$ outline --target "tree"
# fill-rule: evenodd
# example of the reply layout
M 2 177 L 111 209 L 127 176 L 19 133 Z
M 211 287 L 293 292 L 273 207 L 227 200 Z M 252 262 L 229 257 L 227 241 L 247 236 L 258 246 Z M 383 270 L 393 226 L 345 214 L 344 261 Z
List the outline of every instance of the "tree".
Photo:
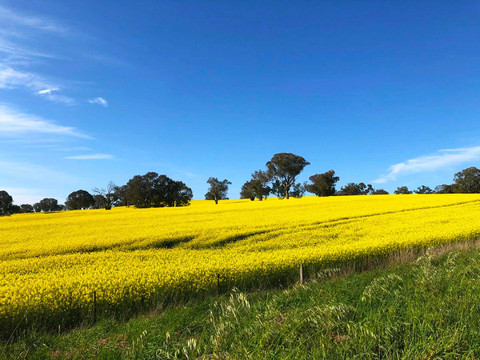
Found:
M 341 189 L 338 193 L 338 195 L 365 195 L 373 193 L 375 191 L 372 186 L 371 184 L 366 185 L 366 184 L 362 182 L 357 184 L 357 183 L 350 182 L 341 188 Z
M 42 211 L 40 202 L 35 203 L 33 204 L 33 208 L 35 212 L 40 212 Z
M 249 199 L 252 201 L 254 201 L 256 197 L 253 188 L 252 180 L 245 182 L 242 186 L 240 193 L 240 199 Z
M 189 206 L 190 202 L 193 197 L 193 193 L 191 188 L 190 188 L 184 183 L 180 181 L 173 181 L 169 186 L 167 194 L 165 198 L 165 203 L 169 206 L 177 207 L 182 206 Z
M 117 187 L 111 180 L 108 184 L 106 189 L 102 188 L 103 189 L 95 188 L 92 190 L 97 196 L 94 197 L 95 201 L 95 206 L 98 208 L 103 208 L 103 207 L 107 210 L 111 210 L 112 206 L 114 206 L 116 201 L 118 200 L 116 196 L 116 191 Z
M 435 193 L 440 194 L 455 193 L 456 191 L 456 186 L 452 184 L 440 184 L 442 185 L 437 185 L 434 190 Z
M 115 187 L 114 196 L 118 199 L 119 203 L 122 202 L 126 205 L 134 205 L 139 208 L 173 206 L 184 206 L 189 205 L 190 201 L 193 197 L 192 190 L 180 181 L 175 181 L 164 175 L 159 175 L 154 172 L 149 172 L 144 175 L 137 175 L 130 179 L 124 187 Z
M 309 178 L 312 183 L 307 185 L 306 188 L 307 191 L 313 193 L 317 196 L 330 196 L 335 195 L 336 190 L 334 185 L 341 179 L 337 176 L 335 176 L 335 172 L 336 171 L 332 170 L 327 171 L 327 172 L 310 176 Z
M 290 153 L 278 153 L 273 156 L 271 160 L 266 163 L 268 177 L 272 180 L 274 191 L 280 197 L 286 196 L 288 200 L 290 196 L 290 189 L 295 185 L 296 177 L 303 171 L 304 167 L 311 164 L 301 156 Z
M 480 193 L 480 169 L 474 167 L 470 167 L 459 172 L 454 175 L 454 181 L 457 188 L 458 192 L 467 193 Z
M 12 204 L 10 208 L 10 214 L 14 214 L 21 213 L 21 209 L 20 206 L 13 204 Z
M 299 198 L 303 197 L 303 196 L 306 191 L 306 183 L 302 184 L 300 183 L 296 183 L 292 188 L 290 192 L 290 196 L 295 198 Z
M 122 185 L 124 186 L 115 186 L 114 188 L 114 192 L 113 197 L 115 200 L 115 205 L 118 206 L 126 206 L 128 207 L 130 205 L 127 200 L 126 193 L 127 185 Z
M 377 189 L 373 191 L 372 190 L 371 195 L 387 195 L 389 194 L 388 191 L 387 191 L 383 189 Z
M 34 210 L 32 205 L 28 204 L 21 204 L 20 207 L 22 213 L 32 213 Z
M 417 194 L 432 194 L 433 192 L 433 191 L 430 187 L 423 185 L 421 185 L 421 186 L 417 188 L 418 189 L 413 191 Z
M 112 208 L 109 208 L 107 209 L 106 200 L 107 202 L 106 197 L 100 194 L 95 194 L 97 195 L 93 195 L 94 203 L 95 201 L 93 208 L 96 209 L 100 209 L 105 208 L 106 210 L 110 210 Z
M 253 173 L 250 181 L 245 182 L 241 189 L 240 198 L 249 198 L 253 201 L 256 197 L 261 201 L 269 195 L 272 189 L 267 185 L 270 180 L 266 172 L 262 171 L 263 170 L 258 170 Z
M 210 186 L 207 193 L 205 195 L 205 200 L 214 200 L 217 205 L 220 199 L 221 200 L 226 199 L 227 194 L 228 190 L 228 186 L 232 183 L 226 179 L 222 181 L 218 180 L 218 178 L 210 177 L 207 181 L 207 182 Z
M 133 205 L 138 208 L 146 208 L 154 206 L 155 181 L 158 177 L 158 174 L 155 172 L 149 172 L 144 175 L 136 175 L 131 179 L 127 182 L 125 192 L 125 197 L 129 205 Z
M 394 192 L 394 194 L 412 194 L 412 191 L 409 190 L 407 186 L 400 186 L 402 187 L 397 187 L 397 188 Z
M 0 190 L 0 216 L 7 216 L 11 214 L 12 212 L 13 199 L 6 191 L 2 190 L 1 192 Z
M 33 207 L 35 211 L 35 212 L 39 212 L 44 211 L 44 212 L 51 211 L 57 211 L 62 209 L 62 206 L 58 204 L 58 200 L 53 198 L 45 198 L 34 204 Z
M 79 190 L 69 194 L 65 203 L 66 207 L 70 210 L 74 210 L 87 209 L 95 205 L 95 201 L 92 195 L 88 192 L 84 190 Z

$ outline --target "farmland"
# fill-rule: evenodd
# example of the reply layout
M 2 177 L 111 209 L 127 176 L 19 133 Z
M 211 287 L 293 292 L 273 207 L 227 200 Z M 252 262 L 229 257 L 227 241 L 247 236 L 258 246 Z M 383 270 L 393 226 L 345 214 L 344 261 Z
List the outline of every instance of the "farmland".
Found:
M 20 214 L 0 219 L 0 331 L 5 338 L 15 329 L 32 327 L 48 329 L 80 323 L 91 317 L 94 294 L 99 317 L 108 314 L 130 314 L 162 304 L 186 300 L 234 287 L 247 288 L 285 286 L 296 279 L 299 265 L 304 264 L 306 271 L 388 257 L 405 251 L 478 238 L 480 231 L 480 196 L 463 194 L 441 195 L 358 196 L 257 201 L 241 200 L 222 201 L 216 206 L 213 201 L 193 201 L 190 207 L 145 209 L 115 208 L 110 211 L 92 210 L 37 214 Z

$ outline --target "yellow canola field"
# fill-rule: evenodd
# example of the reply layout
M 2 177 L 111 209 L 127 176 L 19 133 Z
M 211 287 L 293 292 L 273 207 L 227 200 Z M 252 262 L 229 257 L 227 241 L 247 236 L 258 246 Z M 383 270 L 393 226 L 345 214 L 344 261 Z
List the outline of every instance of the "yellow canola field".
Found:
M 388 256 L 403 250 L 477 238 L 480 233 L 480 194 L 447 194 L 443 195 L 360 196 L 319 198 L 313 197 L 285 200 L 269 199 L 265 201 L 236 200 L 222 201 L 216 206 L 213 201 L 193 201 L 190 207 L 146 209 L 115 208 L 110 211 L 100 210 L 75 211 L 41 214 L 21 214 L 0 218 L 0 333 L 6 337 L 14 329 L 32 325 L 50 328 L 78 323 L 92 315 L 93 292 L 95 291 L 98 313 L 130 314 L 162 303 L 185 299 L 235 286 L 247 287 L 284 285 L 297 275 L 299 264 L 304 263 L 306 270 L 354 262 L 367 258 Z

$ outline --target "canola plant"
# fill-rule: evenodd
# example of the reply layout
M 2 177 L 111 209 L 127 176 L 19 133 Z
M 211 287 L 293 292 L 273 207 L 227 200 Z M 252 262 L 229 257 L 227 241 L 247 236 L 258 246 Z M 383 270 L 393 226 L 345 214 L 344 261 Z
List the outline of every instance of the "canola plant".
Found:
M 404 195 L 354 196 L 281 200 L 270 198 L 266 201 L 234 200 L 222 201 L 217 205 L 212 201 L 193 201 L 189 207 L 142 209 L 120 207 L 109 210 L 91 210 L 33 214 L 21 214 L 0 218 L 0 334 L 5 337 L 20 327 L 53 328 L 81 323 L 91 318 L 93 302 L 99 314 L 131 314 L 163 304 L 192 298 L 232 287 L 255 287 L 285 285 L 297 275 L 299 263 L 307 269 L 318 269 L 352 263 L 364 259 L 387 257 L 399 252 L 478 238 L 480 231 L 480 194 L 446 194 L 442 195 Z

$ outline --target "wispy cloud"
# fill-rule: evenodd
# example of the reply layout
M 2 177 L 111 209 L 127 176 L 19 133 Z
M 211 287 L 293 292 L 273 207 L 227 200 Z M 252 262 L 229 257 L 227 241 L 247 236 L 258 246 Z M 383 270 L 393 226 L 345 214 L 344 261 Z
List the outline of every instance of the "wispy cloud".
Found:
M 0 105 L 0 136 L 12 137 L 33 134 L 31 133 L 50 134 L 65 136 L 70 136 L 88 139 L 92 139 L 91 137 L 82 133 L 71 127 L 58 125 L 53 122 L 34 115 L 18 112 L 8 106 Z
M 40 91 L 47 88 L 53 88 L 58 90 L 58 88 L 49 83 L 45 79 L 40 76 L 28 72 L 18 71 L 8 66 L 0 64 L 0 88 L 4 88 L 11 89 L 18 87 L 24 87 L 32 90 L 36 92 Z
M 379 177 L 372 182 L 377 183 L 384 183 L 395 180 L 400 176 L 409 174 L 434 171 L 468 162 L 480 160 L 480 146 L 452 149 L 447 149 L 439 150 L 436 154 L 423 156 L 408 160 L 407 161 L 390 166 L 388 173 Z
M 41 95 L 45 95 L 52 94 L 52 93 L 57 91 L 60 89 L 56 88 L 52 88 L 54 89 L 46 89 L 38 91 L 37 94 Z
M 30 68 L 41 59 L 42 61 L 49 58 L 56 58 L 56 56 L 44 53 L 35 49 L 39 43 L 43 43 L 41 40 L 47 35 L 52 35 L 56 36 L 69 34 L 68 29 L 49 19 L 22 13 L 17 10 L 13 10 L 0 5 L 0 22 L 2 25 L 0 32 L 0 89 L 7 89 L 12 90 L 20 88 L 27 89 L 49 101 L 67 104 L 73 104 L 75 100 L 61 93 L 61 87 L 56 84 L 52 84 L 52 80 L 47 80 L 48 76 L 44 76 L 34 72 Z M 26 68 L 30 69 L 27 71 L 23 70 Z M 45 90 L 51 90 L 46 93 Z
M 0 55 L 4 56 L 3 62 L 10 65 L 14 64 L 19 65 L 19 64 L 28 65 L 32 63 L 37 59 L 55 58 L 55 56 L 48 54 L 32 49 L 26 48 L 15 42 L 10 41 L 6 38 L 7 34 L 4 32 L 0 34 Z M 8 33 L 8 35 L 12 36 L 12 33 Z
M 0 88 L 8 89 L 21 88 L 26 88 L 43 97 L 51 101 L 64 103 L 67 104 L 74 104 L 74 99 L 60 93 L 61 89 L 39 75 L 27 72 L 16 70 L 8 66 L 0 64 Z
M 105 154 L 100 153 L 96 154 L 80 155 L 73 156 L 69 156 L 65 157 L 65 159 L 74 160 L 99 160 L 112 159 L 114 156 L 110 154 Z
M 55 22 L 49 19 L 19 13 L 0 5 L 0 20 L 4 26 L 11 25 L 26 27 L 37 30 L 41 31 L 54 33 L 59 34 L 64 34 L 68 32 L 67 28 L 66 28 Z
M 58 93 L 60 90 L 56 88 L 52 89 L 46 89 L 38 91 L 37 94 L 51 101 L 56 102 L 60 102 L 69 105 L 75 104 L 75 100 L 72 98 L 59 93 Z
M 108 103 L 104 98 L 100 97 L 96 97 L 96 98 L 88 100 L 88 102 L 92 104 L 97 104 L 106 107 L 108 107 Z

